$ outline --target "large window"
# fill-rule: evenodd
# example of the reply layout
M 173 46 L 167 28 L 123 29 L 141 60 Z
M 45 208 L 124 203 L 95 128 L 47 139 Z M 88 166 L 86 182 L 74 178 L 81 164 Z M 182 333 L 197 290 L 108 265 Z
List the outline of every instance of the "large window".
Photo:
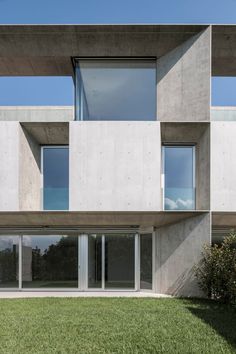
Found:
M 69 210 L 69 150 L 68 146 L 46 146 L 42 148 L 43 155 L 42 153 L 43 191 L 43 210 Z
M 75 59 L 76 73 L 76 120 L 156 120 L 156 61 L 149 59 Z
M 19 236 L 0 236 L 0 288 L 14 288 L 18 287 L 18 277 L 19 271 L 18 258 L 19 240 Z
M 59 235 L 61 236 L 52 235 L 48 236 L 44 235 L 23 236 L 22 255 L 22 286 L 28 288 L 40 288 L 44 287 L 49 288 L 78 288 L 78 236 L 73 236 Z
M 191 210 L 195 209 L 195 146 L 179 146 L 167 145 L 163 147 L 163 161 L 164 183 L 164 210 Z

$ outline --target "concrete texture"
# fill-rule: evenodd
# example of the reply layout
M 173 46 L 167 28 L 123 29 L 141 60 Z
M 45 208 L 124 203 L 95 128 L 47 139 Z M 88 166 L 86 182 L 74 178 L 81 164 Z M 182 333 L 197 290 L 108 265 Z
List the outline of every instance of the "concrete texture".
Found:
M 42 75 L 46 76 L 55 75 L 59 76 L 66 75 L 73 76 L 73 70 L 71 57 L 84 56 L 152 56 L 159 58 L 175 48 L 192 36 L 198 33 L 206 27 L 205 25 L 12 25 L 1 25 L 0 30 L 0 75 L 4 76 L 29 75 Z
M 18 200 L 19 182 L 18 168 L 19 162 L 19 124 L 16 122 L 0 122 L 0 160 L 1 164 L 0 171 L 0 210 L 19 210 L 19 198 Z
M 156 211 L 161 210 L 161 157 L 160 122 L 87 122 L 70 122 L 70 210 L 87 211 Z
M 212 163 L 211 172 L 211 202 L 213 211 L 236 211 L 236 171 L 235 164 L 236 138 L 236 122 L 211 122 L 211 159 Z
M 232 107 L 228 106 L 220 107 L 220 106 L 218 107 L 211 107 L 211 120 L 214 121 L 236 121 L 236 107 Z
M 78 227 L 81 229 L 87 229 L 102 227 L 110 228 L 119 227 L 132 227 L 137 229 L 139 226 L 144 227 L 168 225 L 194 216 L 195 215 L 202 215 L 202 212 L 192 211 L 174 212 L 170 211 L 166 212 L 161 211 L 159 212 L 131 212 L 127 211 L 121 212 L 100 212 L 96 211 L 92 212 L 54 211 L 21 211 L 17 212 L 0 212 L 0 226 L 2 232 L 6 228 L 28 228 L 41 228 L 41 232 L 46 232 L 49 228 L 69 230 L 67 229 L 78 231 Z
M 151 292 L 138 292 L 132 291 L 134 292 L 126 291 L 49 291 L 24 291 L 0 291 L 0 299 L 17 298 L 33 298 L 56 297 L 56 298 L 63 297 L 87 297 L 112 298 L 120 297 L 125 298 L 170 298 L 171 296 L 163 294 L 158 294 Z
M 162 143 L 170 143 L 185 144 L 192 143 L 196 145 L 196 210 L 210 210 L 210 123 L 165 123 L 161 122 L 161 137 Z
M 25 128 L 19 125 L 19 210 L 40 210 L 41 194 L 41 176 L 40 172 L 41 156 L 41 148 L 37 141 L 25 130 Z
M 32 122 L 66 122 L 74 120 L 74 106 L 0 106 L 0 121 L 9 121 Z
M 211 59 L 210 55 L 211 51 L 210 45 L 211 41 L 211 27 L 189 39 L 178 47 L 161 58 L 157 62 L 157 116 L 159 121 L 210 121 L 210 90 L 211 68 Z
M 155 283 L 155 292 L 168 294 L 178 296 L 202 296 L 202 294 L 198 287 L 193 268 L 201 259 L 201 254 L 204 243 L 210 243 L 210 236 L 211 232 L 210 221 L 210 213 L 205 213 L 205 214 L 193 217 L 170 226 L 162 227 L 156 230 L 155 253 L 155 269 L 154 273 Z
M 212 28 L 212 76 L 236 76 L 236 25 L 213 25 Z
M 27 131 L 38 144 L 43 145 L 68 145 L 69 143 L 69 123 L 67 122 L 23 122 L 25 123 L 21 123 L 22 127 Z

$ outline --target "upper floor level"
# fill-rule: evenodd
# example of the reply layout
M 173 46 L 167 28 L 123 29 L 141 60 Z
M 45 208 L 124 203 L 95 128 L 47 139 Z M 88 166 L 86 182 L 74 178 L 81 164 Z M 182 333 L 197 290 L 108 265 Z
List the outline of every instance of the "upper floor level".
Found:
M 72 77 L 75 85 L 75 108 L 72 113 L 69 108 L 58 108 L 56 120 L 121 120 L 175 122 L 207 122 L 211 120 L 210 109 L 211 104 L 210 89 L 212 76 L 236 76 L 236 59 L 235 46 L 236 30 L 235 26 L 207 25 L 41 25 L 11 26 L 5 25 L 0 27 L 0 76 L 65 76 Z M 49 113 L 47 118 L 42 118 L 40 110 L 33 109 L 29 116 L 22 106 L 17 113 L 24 120 L 54 120 Z M 7 115 L 10 120 L 14 119 L 8 110 Z M 0 118 L 4 120 L 6 116 L 2 112 Z

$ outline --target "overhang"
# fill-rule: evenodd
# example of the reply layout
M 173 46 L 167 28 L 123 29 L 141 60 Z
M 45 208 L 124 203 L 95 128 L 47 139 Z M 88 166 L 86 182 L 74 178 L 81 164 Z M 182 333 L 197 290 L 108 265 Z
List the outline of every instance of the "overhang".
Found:
M 32 211 L 12 212 L 0 212 L 0 228 L 34 228 L 32 227 L 41 228 L 69 228 L 92 227 L 123 227 L 138 226 L 147 227 L 151 226 L 155 227 L 159 227 L 179 222 L 186 219 L 203 214 L 203 212 L 192 211 L 174 212 L 170 211 L 166 212 L 90 212 L 64 211 Z
M 236 212 L 213 212 L 212 215 L 212 226 L 215 227 L 235 227 L 236 225 Z
M 71 57 L 92 56 L 103 56 L 107 57 L 116 56 L 153 56 L 159 58 L 175 48 L 188 39 L 206 28 L 206 25 L 0 25 L 0 76 L 38 76 L 68 76 L 73 75 L 73 71 Z

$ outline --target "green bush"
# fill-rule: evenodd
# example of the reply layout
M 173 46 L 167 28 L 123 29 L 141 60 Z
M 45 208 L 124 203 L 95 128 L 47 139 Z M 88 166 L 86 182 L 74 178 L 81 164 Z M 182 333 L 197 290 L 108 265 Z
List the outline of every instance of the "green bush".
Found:
M 231 233 L 230 235 L 224 238 L 222 244 L 213 246 L 205 245 L 202 254 L 203 258 L 200 264 L 196 268 L 196 274 L 198 281 L 200 287 L 205 294 L 210 298 L 219 300 L 225 303 L 236 303 L 236 233 Z

